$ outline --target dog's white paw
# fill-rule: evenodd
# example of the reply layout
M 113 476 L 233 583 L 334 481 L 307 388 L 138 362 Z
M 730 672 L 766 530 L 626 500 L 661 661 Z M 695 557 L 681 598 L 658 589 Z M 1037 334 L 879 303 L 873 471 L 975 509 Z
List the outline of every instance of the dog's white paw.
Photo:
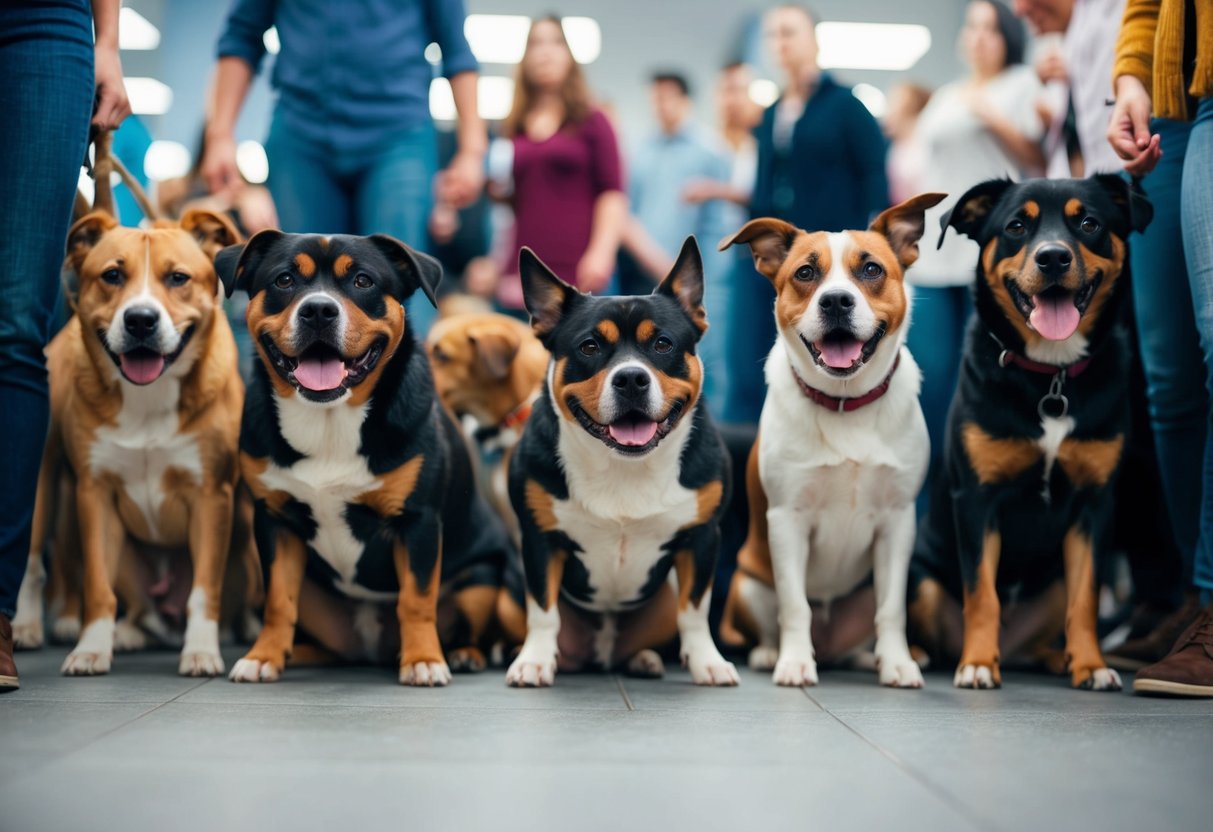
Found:
M 279 680 L 281 672 L 269 662 L 264 662 L 256 659 L 242 658 L 236 662 L 228 676 L 231 681 L 239 683 L 244 682 L 252 683 L 265 682 L 275 682 Z
M 445 661 L 437 662 L 418 662 L 400 667 L 399 682 L 403 685 L 422 687 L 440 687 L 449 684 L 451 680 L 451 672 Z
M 748 658 L 748 666 L 753 670 L 761 672 L 769 672 L 774 669 L 778 660 L 778 648 L 773 646 L 765 645 L 760 645 L 753 648 L 750 652 Z
M 773 673 L 773 680 L 775 684 L 782 686 L 813 686 L 818 684 L 817 666 L 812 655 L 794 654 L 785 655 L 781 654 L 775 666 Z
M 73 616 L 61 616 L 52 621 L 51 632 L 54 642 L 62 644 L 73 644 L 80 638 L 81 630 L 81 621 L 79 617 Z
M 116 652 L 129 652 L 145 650 L 149 644 L 149 639 L 146 633 L 134 623 L 125 618 L 115 623 L 114 636 L 114 648 Z
M 104 675 L 110 671 L 112 663 L 112 654 L 81 651 L 77 649 L 72 651 L 65 660 L 60 671 L 65 675 L 72 676 L 81 676 Z
M 1000 676 L 992 666 L 984 665 L 965 664 L 960 666 L 955 673 L 953 683 L 956 688 L 983 690 L 993 689 L 1001 687 Z
M 741 682 L 734 664 L 726 660 L 717 652 L 713 651 L 716 655 L 693 655 L 683 658 L 690 672 L 693 682 L 698 685 L 729 686 L 736 686 Z
M 507 671 L 506 681 L 509 686 L 516 687 L 547 687 L 553 685 L 556 672 L 556 662 L 555 658 L 537 661 L 520 654 L 511 664 Z
M 195 677 L 210 677 L 223 675 L 225 669 L 225 665 L 221 655 L 216 651 L 200 651 L 183 652 L 180 657 L 178 670 L 179 675 Z
M 663 677 L 665 668 L 664 663 L 660 656 L 656 651 L 649 649 L 638 651 L 628 662 L 626 668 L 627 674 L 634 677 L 655 679 Z
M 1093 669 L 1085 680 L 1077 681 L 1074 686 L 1079 689 L 1093 691 L 1119 691 L 1123 687 L 1121 679 L 1116 670 L 1106 667 Z
M 925 685 L 920 667 L 907 655 L 902 661 L 878 659 L 879 680 L 882 685 L 898 688 L 921 688 Z
M 14 647 L 19 650 L 32 650 L 41 648 L 45 640 L 44 626 L 41 618 L 25 617 L 18 615 L 12 622 L 12 632 Z

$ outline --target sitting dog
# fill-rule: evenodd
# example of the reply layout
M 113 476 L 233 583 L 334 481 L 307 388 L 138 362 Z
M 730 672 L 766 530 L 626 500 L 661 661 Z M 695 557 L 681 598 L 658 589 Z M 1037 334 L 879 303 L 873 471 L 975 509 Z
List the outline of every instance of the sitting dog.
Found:
M 58 503 L 60 538 L 53 561 L 60 575 L 82 569 L 83 628 L 72 627 L 80 605 L 75 582 L 65 579 L 59 633 L 79 632 L 79 641 L 62 666 L 65 675 L 107 674 L 115 647 L 116 582 L 121 589 L 130 625 L 119 633 L 124 646 L 139 647 L 142 589 L 133 579 L 136 548 L 187 549 L 192 562 L 192 586 L 186 604 L 188 615 L 179 669 L 183 675 L 214 675 L 224 672 L 219 647 L 219 610 L 226 563 L 232 542 L 234 500 L 238 482 L 237 447 L 243 386 L 236 371 L 236 344 L 218 302 L 218 281 L 212 261 L 218 250 L 239 240 L 239 233 L 225 216 L 207 211 L 188 211 L 178 225 L 161 220 L 150 230 L 122 228 L 108 213 L 97 211 L 82 218 L 69 231 L 67 263 L 79 284 L 76 314 L 48 347 L 52 419 L 40 476 L 30 560 L 22 590 L 18 632 L 25 647 L 42 644 L 42 547 Z
M 223 250 L 216 263 L 227 291 L 249 292 L 248 327 L 259 357 L 245 406 L 240 448 L 240 468 L 256 499 L 255 528 L 257 546 L 268 573 L 265 623 L 258 640 L 230 672 L 233 682 L 277 681 L 294 646 L 296 625 L 322 647 L 345 658 L 399 659 L 399 682 L 409 685 L 446 685 L 452 668 L 476 670 L 486 666 L 480 640 L 493 615 L 514 623 L 520 640 L 523 614 L 500 615 L 502 571 L 513 552 L 503 527 L 476 492 L 467 445 L 436 397 L 427 360 L 414 339 L 403 304 L 419 288 L 432 303 L 442 272 L 437 261 L 389 237 L 311 236 L 262 231 L 244 245 Z M 439 593 L 444 578 L 452 593 L 449 666 L 440 639 Z M 396 601 L 395 627 L 384 607 Z
M 654 649 L 681 635 L 681 654 L 696 684 L 735 685 L 736 669 L 720 655 L 707 626 L 710 595 L 720 541 L 718 525 L 730 486 L 726 450 L 699 398 L 704 369 L 694 350 L 708 323 L 702 304 L 704 272 L 693 237 L 686 242 L 672 271 L 649 297 L 596 298 L 581 294 L 553 274 L 528 248 L 520 253 L 520 273 L 535 332 L 552 355 L 545 386 L 509 466 L 510 496 L 521 524 L 528 613 L 526 642 L 506 675 L 510 686 L 551 686 L 558 666 L 563 670 L 623 665 L 634 675 L 660 676 L 665 668 Z M 677 598 L 670 584 L 671 570 L 677 579 Z
M 755 669 L 774 669 L 775 684 L 812 685 L 818 682 L 815 645 L 827 659 L 840 658 L 868 641 L 874 616 L 880 683 L 900 687 L 922 687 L 921 671 L 910 656 L 905 633 L 905 590 L 915 531 L 914 501 L 924 479 L 930 444 L 918 400 L 920 372 L 904 343 L 911 311 L 903 273 L 917 258 L 925 210 L 943 200 L 943 194 L 923 194 L 883 212 L 866 231 L 808 233 L 778 219 L 754 219 L 719 246 L 749 243 L 757 269 L 775 285 L 778 338 L 766 362 L 768 393 L 746 475 L 752 520 L 728 598 L 722 633 L 740 633 L 756 646 L 749 659 Z M 813 626 L 809 598 L 829 610 L 829 626 Z M 865 586 L 874 571 L 874 590 Z
M 1042 595 L 1064 575 L 1066 656 L 1073 686 L 1093 690 L 1119 690 L 1120 676 L 1104 664 L 1096 633 L 1095 553 L 1114 510 L 1112 481 L 1120 459 L 1128 423 L 1127 393 L 1128 357 L 1116 327 L 1116 303 L 1128 276 L 1127 235 L 1145 228 L 1153 214 L 1149 203 L 1118 176 L 1101 175 L 1085 180 L 988 181 L 966 192 L 943 221 L 943 232 L 952 227 L 980 245 L 974 296 L 976 313 L 969 328 L 958 388 L 949 415 L 944 462 L 915 551 L 911 608 L 916 632 L 931 635 L 945 630 L 948 599 L 963 598 L 963 646 L 953 684 L 963 688 L 986 689 L 1000 686 L 1002 601 Z

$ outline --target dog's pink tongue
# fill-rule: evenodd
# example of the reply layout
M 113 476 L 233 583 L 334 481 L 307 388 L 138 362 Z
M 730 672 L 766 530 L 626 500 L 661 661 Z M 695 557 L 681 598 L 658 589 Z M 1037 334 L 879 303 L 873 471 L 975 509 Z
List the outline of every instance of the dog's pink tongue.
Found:
M 324 391 L 331 390 L 339 386 L 344 379 L 346 373 L 343 361 L 336 357 L 326 357 L 324 358 L 301 358 L 294 372 L 295 379 L 305 388 L 315 391 Z
M 636 421 L 630 420 L 626 422 L 617 423 L 608 426 L 608 431 L 613 440 L 622 446 L 643 446 L 652 440 L 657 431 L 657 423 L 650 420 Z
M 1054 341 L 1064 340 L 1072 335 L 1077 329 L 1080 319 L 1080 313 L 1074 304 L 1072 295 L 1068 294 L 1060 296 L 1046 296 L 1038 295 L 1033 298 L 1035 305 L 1029 317 L 1032 327 L 1044 338 Z
M 859 340 L 840 341 L 830 340 L 818 342 L 817 347 L 823 360 L 828 367 L 836 369 L 847 369 L 859 358 L 864 344 Z
M 134 384 L 145 385 L 154 381 L 159 377 L 165 366 L 165 361 L 162 355 L 148 351 L 139 350 L 135 353 L 124 354 L 120 357 L 121 369 L 125 377 Z

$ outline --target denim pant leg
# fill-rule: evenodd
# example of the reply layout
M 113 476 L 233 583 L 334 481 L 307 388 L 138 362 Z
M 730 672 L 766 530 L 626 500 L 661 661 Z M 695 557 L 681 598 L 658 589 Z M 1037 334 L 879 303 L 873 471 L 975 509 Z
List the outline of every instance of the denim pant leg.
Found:
M 727 404 L 732 396 L 728 358 L 728 348 L 736 339 L 734 314 L 735 298 L 735 284 L 738 274 L 731 259 L 719 268 L 712 270 L 705 269 L 704 306 L 708 315 L 709 327 L 698 345 L 698 353 L 704 366 L 703 398 L 716 421 L 724 421 Z
M 720 421 L 732 424 L 757 424 L 766 396 L 764 365 L 777 336 L 774 314 L 775 292 L 769 280 L 757 272 L 747 250 L 739 249 L 739 257 L 735 262 L 731 282 L 732 307 L 717 314 L 727 316 L 727 342 L 725 346 L 729 391 Z
M 273 198 L 282 230 L 291 233 L 348 234 L 356 233 L 353 189 L 345 183 L 334 163 L 334 154 L 328 149 L 300 138 L 279 116 L 274 116 L 265 146 L 269 167 L 267 185 Z
M 29 553 L 30 528 L 37 475 L 48 422 L 48 389 L 43 349 L 49 338 L 59 287 L 59 275 L 77 180 L 85 149 L 94 88 L 91 18 L 84 0 L 77 7 L 0 9 L 0 113 L 0 183 L 0 364 L 0 461 L 0 613 L 11 617 Z
M 433 125 L 428 122 L 413 129 L 401 132 L 394 143 L 380 152 L 362 172 L 358 182 L 356 198 L 356 227 L 359 234 L 385 233 L 419 250 L 426 249 L 428 220 L 432 204 L 432 183 L 437 170 L 437 143 Z M 436 317 L 436 311 L 422 292 L 418 291 L 407 303 L 410 325 L 417 338 L 423 338 Z
M 1201 498 L 1199 485 L 1205 456 L 1209 399 L 1205 387 L 1206 373 L 1197 331 L 1192 288 L 1184 256 L 1180 192 L 1190 128 L 1186 123 L 1156 119 L 1151 128 L 1160 134 L 1164 153 L 1157 168 L 1142 181 L 1154 209 L 1154 219 L 1146 230 L 1130 239 L 1133 299 L 1144 371 L 1146 376 L 1149 413 L 1154 432 L 1160 472 L 1175 540 L 1184 561 L 1185 580 L 1190 580 L 1197 546 Z
M 1213 98 L 1205 98 L 1200 103 L 1190 136 L 1184 166 L 1181 201 L 1183 236 L 1196 321 L 1205 368 L 1206 405 L 1203 416 L 1205 439 L 1202 474 L 1197 489 L 1199 496 L 1199 532 L 1194 565 L 1194 579 L 1196 586 L 1205 591 L 1213 590 L 1213 415 L 1207 403 L 1213 396 Z

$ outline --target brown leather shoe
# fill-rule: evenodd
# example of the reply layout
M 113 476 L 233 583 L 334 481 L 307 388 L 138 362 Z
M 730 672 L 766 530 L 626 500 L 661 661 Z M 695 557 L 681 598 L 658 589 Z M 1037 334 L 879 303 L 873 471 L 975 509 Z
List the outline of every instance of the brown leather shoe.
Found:
M 1164 694 L 1193 697 L 1213 697 L 1213 603 L 1203 609 L 1180 637 L 1166 658 L 1139 671 L 1134 681 L 1134 693 Z
M 0 693 L 18 689 L 19 683 L 16 667 L 13 658 L 13 644 L 11 623 L 7 616 L 0 615 Z
M 1112 650 L 1105 652 L 1105 660 L 1108 666 L 1118 670 L 1135 671 L 1160 661 L 1166 657 L 1179 637 L 1201 610 L 1197 593 L 1187 593 L 1180 607 L 1157 622 L 1143 635 L 1131 638 Z

